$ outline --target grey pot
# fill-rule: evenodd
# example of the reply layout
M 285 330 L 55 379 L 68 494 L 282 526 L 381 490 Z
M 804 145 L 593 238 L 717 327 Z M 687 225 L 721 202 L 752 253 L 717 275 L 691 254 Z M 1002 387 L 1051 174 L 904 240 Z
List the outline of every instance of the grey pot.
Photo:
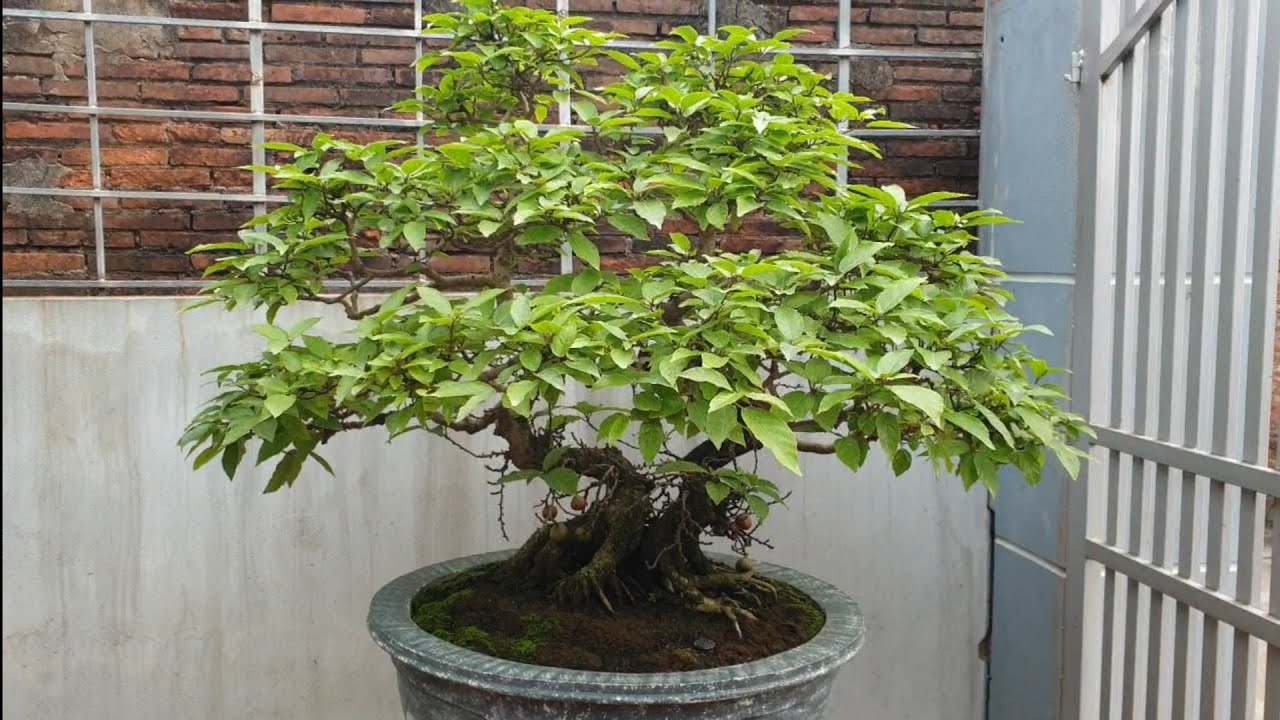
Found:
M 826 624 L 812 640 L 797 648 L 753 662 L 707 670 L 671 673 L 614 673 L 579 671 L 531 665 L 493 658 L 440 640 L 419 628 L 411 618 L 410 603 L 422 587 L 468 569 L 509 557 L 508 551 L 466 557 L 422 568 L 390 582 L 373 597 L 367 623 L 375 642 L 391 655 L 397 674 L 405 720 L 819 720 L 826 716 L 829 694 L 838 670 L 858 651 L 864 639 L 864 621 L 858 606 L 837 588 L 793 570 L 760 562 L 758 572 L 792 585 L 816 600 L 826 613 Z

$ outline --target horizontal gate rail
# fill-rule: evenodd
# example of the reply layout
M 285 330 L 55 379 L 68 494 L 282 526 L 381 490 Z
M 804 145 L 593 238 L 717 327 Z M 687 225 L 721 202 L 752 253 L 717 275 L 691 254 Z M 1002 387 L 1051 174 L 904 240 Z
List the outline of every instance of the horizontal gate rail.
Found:
M 1096 444 L 1124 453 L 1231 484 L 1250 491 L 1280 497 L 1280 472 L 1263 467 L 1244 463 L 1204 452 L 1105 427 L 1094 427 L 1097 434 Z
M 1100 75 L 1105 80 L 1128 56 L 1140 41 L 1148 32 L 1150 28 L 1160 17 L 1173 0 L 1148 0 L 1147 4 L 1138 10 L 1121 31 L 1118 37 L 1103 52 L 1100 63 Z
M 1093 540 L 1086 540 L 1086 558 L 1105 564 L 1109 568 L 1149 587 L 1213 618 L 1260 639 L 1273 647 L 1280 647 L 1280 620 L 1261 610 L 1239 603 L 1230 595 L 1204 587 L 1164 568 L 1157 567 L 1138 557 L 1112 546 Z

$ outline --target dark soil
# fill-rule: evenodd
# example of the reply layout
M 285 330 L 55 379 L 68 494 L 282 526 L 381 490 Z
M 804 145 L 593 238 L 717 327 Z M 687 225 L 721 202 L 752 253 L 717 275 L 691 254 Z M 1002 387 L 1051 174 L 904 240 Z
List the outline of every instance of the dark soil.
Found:
M 826 618 L 814 602 L 793 587 L 770 580 L 779 590 L 776 598 L 765 594 L 762 608 L 750 608 L 759 621 L 742 620 L 743 638 L 738 637 L 731 622 L 723 616 L 696 612 L 668 594 L 653 594 L 634 603 L 614 601 L 614 615 L 598 605 L 577 609 L 563 608 L 540 592 L 503 586 L 492 575 L 492 567 L 485 567 L 423 589 L 413 603 L 414 620 L 423 629 L 447 641 L 492 656 L 525 663 L 580 670 L 641 673 L 697 670 L 739 664 L 773 655 L 803 644 L 817 634 Z M 700 650 L 694 641 L 712 640 L 715 649 Z

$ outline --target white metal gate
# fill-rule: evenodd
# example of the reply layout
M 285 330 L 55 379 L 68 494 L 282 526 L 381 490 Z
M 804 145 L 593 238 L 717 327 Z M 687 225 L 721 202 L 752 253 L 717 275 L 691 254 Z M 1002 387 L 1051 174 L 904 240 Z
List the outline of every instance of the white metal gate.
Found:
M 1085 0 L 1084 11 L 1085 63 L 1081 77 L 1080 236 L 1078 247 L 1073 390 L 1098 432 L 1092 463 L 1072 505 L 1063 718 L 1280 718 L 1280 537 L 1264 520 L 1268 498 L 1280 497 L 1280 473 L 1266 469 L 1280 233 L 1280 0 Z

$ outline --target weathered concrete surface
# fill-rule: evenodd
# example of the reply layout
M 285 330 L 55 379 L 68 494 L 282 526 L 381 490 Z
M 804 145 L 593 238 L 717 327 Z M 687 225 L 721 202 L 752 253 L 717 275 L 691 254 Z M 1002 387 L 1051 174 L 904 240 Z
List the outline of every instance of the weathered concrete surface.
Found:
M 507 547 L 497 528 L 496 504 L 473 460 L 452 448 L 414 437 L 388 447 L 377 432 L 338 439 L 328 451 L 338 478 L 310 468 L 291 491 L 263 497 L 264 473 L 249 473 L 228 484 L 214 468 L 192 473 L 174 445 L 182 426 L 209 389 L 199 370 L 257 352 L 262 340 L 248 329 L 259 319 L 209 310 L 179 316 L 186 299 L 8 299 L 3 300 L 3 715 L 28 720 L 98 717 L 137 720 L 224 720 L 228 718 L 340 720 L 400 717 L 393 668 L 365 631 L 365 616 L 372 593 L 392 578 L 432 562 Z M 877 455 L 857 477 L 829 458 L 812 459 L 804 480 L 767 470 L 795 494 L 768 522 L 778 551 L 758 556 L 831 581 L 858 601 L 866 616 L 868 644 L 833 690 L 831 720 L 980 719 L 984 670 L 975 650 L 986 629 L 987 515 L 982 495 L 964 495 L 955 481 L 936 481 L 923 467 L 895 480 Z M 514 540 L 530 527 L 532 498 L 513 495 L 506 502 Z

